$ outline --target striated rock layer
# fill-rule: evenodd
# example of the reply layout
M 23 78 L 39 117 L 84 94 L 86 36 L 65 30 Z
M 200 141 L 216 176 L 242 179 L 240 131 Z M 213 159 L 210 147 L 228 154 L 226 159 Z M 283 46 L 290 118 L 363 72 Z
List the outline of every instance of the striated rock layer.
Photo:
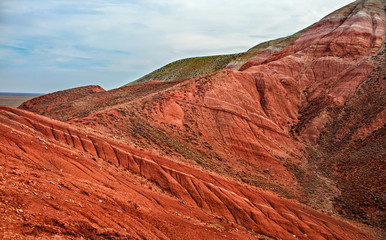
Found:
M 247 59 L 235 59 L 223 70 L 193 78 L 166 82 L 152 81 L 108 91 L 92 86 L 55 93 L 24 103 L 20 108 L 62 121 L 62 123 L 19 110 L 2 108 L 2 126 L 4 131 L 1 151 L 3 162 L 10 161 L 27 174 L 37 174 L 69 183 L 68 195 L 73 191 L 81 206 L 88 205 L 78 213 L 66 213 L 65 209 L 75 208 L 67 202 L 63 208 L 39 201 L 36 206 L 52 208 L 53 213 L 37 217 L 35 227 L 24 226 L 25 233 L 46 236 L 50 234 L 67 235 L 126 237 L 141 238 L 186 238 L 185 232 L 193 238 L 246 238 L 252 237 L 292 239 L 296 237 L 303 239 L 371 239 L 356 228 L 308 208 L 296 201 L 317 209 L 382 228 L 385 221 L 385 136 L 385 6 L 384 0 L 362 0 L 353 3 L 327 16 L 317 23 L 286 40 L 258 51 Z M 24 185 L 2 194 L 22 201 L 35 198 L 27 194 L 28 186 Z M 55 210 L 75 216 L 69 216 L 39 225 L 39 220 L 54 216 Z M 32 139 L 38 135 L 45 143 L 60 146 L 60 151 L 48 146 L 39 147 Z M 55 187 L 40 188 L 56 198 Z M 104 219 L 90 214 L 89 209 L 98 209 L 97 214 L 111 217 Z M 19 128 L 17 135 L 27 135 L 25 142 L 10 133 Z M 12 172 L 11 165 L 3 164 L 4 173 Z M 86 181 L 83 185 L 73 182 L 81 176 Z M 132 226 L 124 223 L 133 219 L 138 223 Z M 85 190 L 87 184 L 93 184 L 94 190 Z M 16 232 L 16 227 L 5 232 L 10 235 Z M 84 223 L 88 232 L 79 230 Z M 13 179 L 15 185 L 20 178 L 16 175 Z M 56 187 L 60 181 L 50 180 Z M 3 225 L 12 222 L 10 217 Z M 154 224 L 164 218 L 164 223 Z
M 181 163 L 174 162 L 146 150 L 105 137 L 87 128 L 73 126 L 20 110 L 0 107 L 1 130 L 0 161 L 1 178 L 0 185 L 1 193 L 0 206 L 2 238 L 32 238 L 38 236 L 43 238 L 64 237 L 153 239 L 236 239 L 248 239 L 255 237 L 282 239 L 363 239 L 369 237 L 349 224 L 320 213 L 296 202 L 287 200 L 270 193 L 213 173 Z

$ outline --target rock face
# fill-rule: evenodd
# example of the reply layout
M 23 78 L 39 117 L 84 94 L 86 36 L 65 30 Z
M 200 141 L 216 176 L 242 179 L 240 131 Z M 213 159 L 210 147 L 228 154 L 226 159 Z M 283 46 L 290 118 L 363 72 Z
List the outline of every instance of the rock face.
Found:
M 15 187 L 8 190 L 3 183 L 4 209 L 13 213 L 2 221 L 6 236 L 17 234 L 42 237 L 79 235 L 84 237 L 202 239 L 234 238 L 313 239 L 371 239 L 371 236 L 331 216 L 317 212 L 309 207 L 381 228 L 385 227 L 384 197 L 385 187 L 385 54 L 385 2 L 380 0 L 362 0 L 353 3 L 325 17 L 319 22 L 289 38 L 277 40 L 260 49 L 231 61 L 223 70 L 192 78 L 166 82 L 152 81 L 107 91 L 94 86 L 70 90 L 40 97 L 23 104 L 20 108 L 34 113 L 2 107 L 0 160 L 5 180 Z M 38 184 L 26 183 L 22 175 L 27 175 Z M 9 228 L 15 220 L 19 225 Z

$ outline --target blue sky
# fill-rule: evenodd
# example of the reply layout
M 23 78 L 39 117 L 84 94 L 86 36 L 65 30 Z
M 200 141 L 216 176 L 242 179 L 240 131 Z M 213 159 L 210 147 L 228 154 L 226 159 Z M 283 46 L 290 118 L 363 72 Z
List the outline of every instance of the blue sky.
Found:
M 344 0 L 240 0 L 236 1 L 220 0 L 205 1 L 200 0 L 37 0 L 0 0 L 0 92 L 47 93 L 65 89 L 87 85 L 99 85 L 107 90 L 119 87 L 140 77 L 172 61 L 189 57 L 242 52 L 259 43 L 268 40 L 289 35 L 319 20 L 329 13 L 351 2 Z

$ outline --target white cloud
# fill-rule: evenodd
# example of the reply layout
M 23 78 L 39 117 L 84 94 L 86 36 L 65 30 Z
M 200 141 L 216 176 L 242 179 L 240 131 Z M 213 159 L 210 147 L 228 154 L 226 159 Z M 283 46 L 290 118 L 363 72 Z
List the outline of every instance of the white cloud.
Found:
M 0 58 L 0 72 L 7 72 L 8 81 L 16 78 L 14 89 L 20 85 L 20 81 L 31 82 L 40 80 L 39 73 L 50 67 L 52 69 L 62 69 L 66 72 L 72 71 L 71 77 L 76 77 L 76 72 L 79 72 L 78 85 L 89 84 L 93 79 L 107 89 L 117 87 L 110 78 L 102 79 L 103 76 L 114 76 L 118 78 L 115 82 L 128 82 L 174 60 L 187 57 L 232 53 L 244 51 L 260 42 L 290 34 L 310 25 L 332 11 L 351 2 L 346 0 L 280 0 L 240 0 L 236 1 L 222 0 L 205 1 L 201 0 L 129 0 L 97 0 L 91 1 L 57 0 L 48 1 L 42 0 L 1 0 L 0 5 L 0 44 L 28 49 L 14 54 L 8 53 L 11 49 L 1 50 L 0 53 L 6 51 L 10 59 Z M 47 71 L 42 76 L 56 80 L 55 71 Z M 14 74 L 10 62 L 20 64 L 19 72 Z M 54 87 L 40 91 L 55 91 Z M 28 73 L 34 66 L 34 75 Z M 31 83 L 31 88 L 39 85 Z M 24 56 L 21 62 L 20 55 Z M 100 72 L 99 76 L 93 73 Z M 19 73 L 26 70 L 25 74 Z

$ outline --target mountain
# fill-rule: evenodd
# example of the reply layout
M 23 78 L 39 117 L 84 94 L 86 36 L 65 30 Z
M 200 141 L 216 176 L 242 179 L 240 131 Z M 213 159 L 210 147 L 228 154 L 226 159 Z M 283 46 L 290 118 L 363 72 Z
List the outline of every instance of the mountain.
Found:
M 385 2 L 380 0 L 360 0 L 336 11 L 309 27 L 289 37 L 262 44 L 242 54 L 183 60 L 160 69 L 143 78 L 141 83 L 106 91 L 97 86 L 82 87 L 41 96 L 26 102 L 17 109 L 2 107 L 0 112 L 1 122 L 0 168 L 3 174 L 1 224 L 5 237 L 16 238 L 17 234 L 27 237 L 61 237 L 159 239 L 295 239 L 382 239 L 385 220 L 385 123 Z
M 170 81 L 189 78 L 211 73 L 224 69 L 230 69 L 239 70 L 240 67 L 259 54 L 269 55 L 287 46 L 299 37 L 306 29 L 304 29 L 290 36 L 269 41 L 256 45 L 247 51 L 242 53 L 234 54 L 212 56 L 200 57 L 196 57 L 184 59 L 173 62 L 142 77 L 130 83 L 125 85 L 126 86 L 154 80 L 165 81 Z

